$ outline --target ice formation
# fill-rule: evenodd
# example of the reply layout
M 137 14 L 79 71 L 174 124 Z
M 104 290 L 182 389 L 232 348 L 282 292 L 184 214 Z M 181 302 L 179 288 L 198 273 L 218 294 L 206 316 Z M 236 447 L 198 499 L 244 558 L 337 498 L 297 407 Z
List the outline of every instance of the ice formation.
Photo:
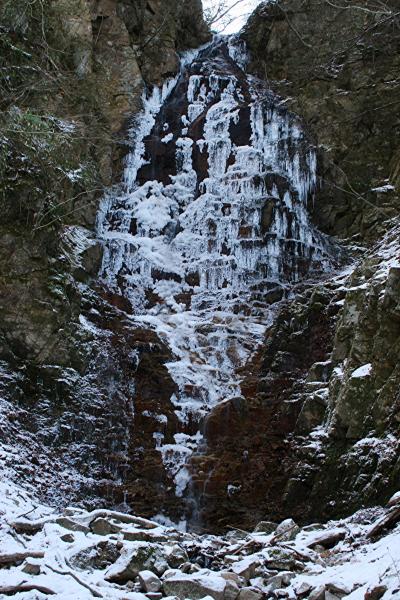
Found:
M 245 363 L 261 341 L 272 312 L 271 304 L 283 297 L 293 283 L 331 266 L 330 245 L 310 224 L 307 209 L 317 183 L 315 150 L 308 140 L 296 118 L 279 105 L 278 99 L 258 80 L 245 74 L 246 58 L 245 47 L 234 39 L 220 37 L 185 63 L 178 77 L 144 99 L 144 111 L 132 130 L 132 149 L 127 160 L 123 185 L 105 198 L 99 212 L 98 230 L 105 246 L 101 277 L 107 286 L 130 301 L 132 324 L 153 328 L 171 350 L 174 358 L 167 367 L 179 390 L 172 399 L 184 431 L 185 423 L 197 424 L 197 434 L 176 434 L 174 444 L 165 443 L 161 427 L 154 441 L 176 486 L 176 494 L 182 497 L 190 480 L 188 458 L 202 446 L 201 422 L 208 411 L 220 401 L 240 395 L 240 380 L 236 369 Z

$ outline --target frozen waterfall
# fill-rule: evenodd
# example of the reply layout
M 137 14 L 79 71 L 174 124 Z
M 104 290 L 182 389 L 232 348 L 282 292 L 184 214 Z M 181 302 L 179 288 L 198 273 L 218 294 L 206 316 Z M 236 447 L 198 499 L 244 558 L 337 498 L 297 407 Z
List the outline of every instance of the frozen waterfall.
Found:
M 237 373 L 262 341 L 273 312 L 273 304 L 289 293 L 293 284 L 331 266 L 329 243 L 310 223 L 307 207 L 316 186 L 316 155 L 297 118 L 279 106 L 278 100 L 262 81 L 245 74 L 246 57 L 243 45 L 231 38 L 219 38 L 184 63 L 179 76 L 145 98 L 143 111 L 132 129 L 132 148 L 127 160 L 123 184 L 104 198 L 98 217 L 98 230 L 105 247 L 100 279 L 110 288 L 130 301 L 132 324 L 153 329 L 171 350 L 175 358 L 166 365 L 179 390 L 171 400 L 182 425 L 173 443 L 165 443 L 161 417 L 160 431 L 154 435 L 154 443 L 162 455 L 165 467 L 175 483 L 177 496 L 184 496 L 190 477 L 190 456 L 204 444 L 201 428 L 202 419 L 215 404 L 240 394 L 240 379 Z M 190 419 L 191 432 L 184 431 Z M 193 423 L 197 424 L 197 433 L 193 434 Z

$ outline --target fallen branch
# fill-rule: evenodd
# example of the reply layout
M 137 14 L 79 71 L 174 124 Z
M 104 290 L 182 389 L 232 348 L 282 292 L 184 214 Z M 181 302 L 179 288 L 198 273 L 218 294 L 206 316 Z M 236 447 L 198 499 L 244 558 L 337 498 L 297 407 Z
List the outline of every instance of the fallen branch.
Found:
M 42 530 L 45 524 L 54 519 L 50 518 L 43 518 L 45 519 L 34 520 L 36 521 L 24 520 L 18 520 L 10 523 L 11 528 L 18 533 L 25 534 L 29 534 L 31 535 L 37 533 Z
M 14 538 L 17 542 L 18 543 L 25 548 L 27 547 L 27 544 L 25 542 L 17 532 L 13 530 L 13 529 L 10 523 L 6 520 L 5 521 L 9 528 L 9 535 Z
M 115 511 L 103 509 L 93 510 L 91 513 L 85 513 L 81 515 L 72 515 L 70 518 L 77 522 L 82 522 L 89 525 L 97 518 L 114 519 L 126 524 L 133 524 L 141 527 L 145 529 L 154 529 L 160 526 L 156 523 L 147 519 Z
M 0 567 L 14 565 L 18 565 L 22 563 L 26 558 L 44 558 L 44 552 L 39 552 L 27 551 L 25 552 L 16 553 L 8 554 L 4 554 L 0 555 Z
M 235 555 L 239 553 L 243 550 L 248 548 L 249 547 L 253 546 L 256 548 L 261 548 L 264 546 L 263 545 L 255 540 L 252 539 L 239 547 L 238 549 L 233 552 L 230 553 L 231 555 Z
M 63 571 L 59 569 L 57 569 L 47 564 L 45 566 L 53 572 L 60 575 L 69 576 L 73 578 L 77 583 L 88 590 L 95 597 L 99 598 L 103 598 L 103 595 L 93 588 L 88 584 L 81 580 L 76 574 L 71 571 Z
M 47 595 L 55 595 L 54 591 L 46 587 L 36 584 L 21 584 L 19 585 L 0 587 L 0 594 L 9 595 L 13 595 L 21 592 L 36 591 L 40 592 Z
M 22 514 L 17 516 L 16 518 L 18 519 L 23 518 L 27 516 L 36 510 L 37 506 L 37 505 L 33 507 L 33 508 L 26 512 Z

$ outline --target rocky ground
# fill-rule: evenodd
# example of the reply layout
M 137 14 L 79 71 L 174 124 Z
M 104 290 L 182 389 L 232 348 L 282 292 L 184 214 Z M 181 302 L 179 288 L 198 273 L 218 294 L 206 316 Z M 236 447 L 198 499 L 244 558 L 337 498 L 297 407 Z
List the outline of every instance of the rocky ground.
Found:
M 300 527 L 290 518 L 279 524 L 266 521 L 260 522 L 253 531 L 231 530 L 220 536 L 189 533 L 126 513 L 100 509 L 89 512 L 76 508 L 68 508 L 59 513 L 36 502 L 33 495 L 15 485 L 2 483 L 0 489 L 3 500 L 0 512 L 0 596 L 39 600 L 53 596 L 61 599 L 110 598 L 132 600 L 161 600 L 164 596 L 171 599 L 257 600 L 272 598 L 320 600 L 386 600 L 400 597 L 399 560 L 400 525 L 395 526 L 400 517 L 400 492 L 393 497 L 387 507 L 361 510 L 346 520 Z

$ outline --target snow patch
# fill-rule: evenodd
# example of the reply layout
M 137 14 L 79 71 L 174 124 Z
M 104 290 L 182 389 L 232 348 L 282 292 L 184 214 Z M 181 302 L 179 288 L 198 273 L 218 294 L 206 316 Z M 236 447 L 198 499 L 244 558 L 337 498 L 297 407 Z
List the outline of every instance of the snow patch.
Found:
M 351 377 L 353 379 L 357 379 L 364 378 L 371 375 L 372 370 L 372 366 L 369 362 L 368 364 L 363 365 L 354 371 L 352 372 Z

